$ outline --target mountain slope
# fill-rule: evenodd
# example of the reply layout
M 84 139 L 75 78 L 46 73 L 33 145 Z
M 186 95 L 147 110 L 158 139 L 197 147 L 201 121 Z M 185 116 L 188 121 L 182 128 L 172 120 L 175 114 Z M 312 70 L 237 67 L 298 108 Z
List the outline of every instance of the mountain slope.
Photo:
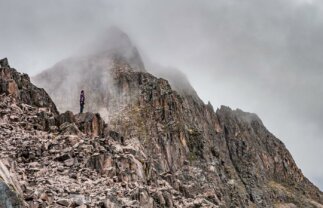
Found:
M 137 52 L 127 40 L 122 50 L 100 50 L 93 54 L 65 60 L 34 78 L 38 86 L 43 86 L 61 111 L 72 110 L 59 114 L 55 105 L 45 91 L 31 84 L 28 77 L 9 67 L 7 61 L 1 62 L 0 77 L 0 140 L 4 145 L 0 147 L 1 158 L 19 183 L 15 185 L 21 192 L 13 189 L 27 206 L 35 207 L 78 207 L 213 207 L 323 207 L 323 194 L 300 171 L 282 142 L 269 132 L 255 114 L 248 113 L 223 106 L 215 112 L 210 104 L 205 105 L 192 89 L 176 92 L 166 79 L 156 77 L 147 72 L 142 63 L 139 54 L 132 56 L 121 54 L 126 51 Z M 85 90 L 87 111 L 100 112 L 102 115 L 90 113 L 75 114 L 78 110 L 78 96 L 81 89 Z M 18 203 L 17 199 L 13 198 L 12 203 Z M 123 39 L 130 40 L 118 32 Z
M 147 157 L 145 159 L 151 166 L 148 172 L 147 184 L 158 174 L 187 199 L 203 199 L 203 206 L 242 207 L 294 207 L 320 207 L 323 202 L 322 193 L 301 173 L 284 144 L 268 131 L 256 115 L 238 110 L 234 111 L 227 107 L 222 107 L 215 112 L 210 104 L 206 105 L 199 99 L 194 91 L 175 92 L 167 80 L 155 77 L 143 69 L 133 68 L 128 60 L 111 58 L 99 52 L 99 59 L 87 55 L 86 60 L 92 64 L 85 67 L 81 64 L 76 67 L 65 67 L 61 76 L 61 67 L 55 66 L 35 78 L 36 83 L 45 88 L 57 103 L 60 109 L 65 110 L 71 109 L 76 113 L 78 109 L 77 95 L 81 89 L 85 89 L 86 95 L 86 108 L 90 111 L 99 112 L 106 121 L 110 130 L 118 132 L 125 141 L 133 139 L 140 142 L 140 147 Z M 69 86 L 75 99 L 71 100 L 65 96 L 67 91 L 63 86 Z M 54 86 L 52 81 L 57 75 L 64 77 L 58 85 Z M 65 78 L 72 76 L 79 73 L 80 78 L 74 79 Z M 60 65 L 69 66 L 68 62 L 62 61 Z M 100 64 L 109 59 L 108 65 Z M 81 63 L 83 59 L 75 59 Z M 85 75 L 83 67 L 88 71 Z
M 301 207 L 309 206 L 307 198 L 320 201 L 322 196 L 320 191 L 307 180 L 296 166 L 291 156 L 282 143 L 267 131 L 258 117 L 253 114 L 245 113 L 241 111 L 234 111 L 224 106 L 215 113 L 211 105 L 205 105 L 200 101 L 189 95 L 182 96 L 173 91 L 166 80 L 158 79 L 147 73 L 128 71 L 117 68 L 117 80 L 128 80 L 119 84 L 124 96 L 139 95 L 138 99 L 129 104 L 125 109 L 120 112 L 118 117 L 109 122 L 110 128 L 115 129 L 126 136 L 138 138 L 148 153 L 156 163 L 156 170 L 160 173 L 170 173 L 171 177 L 170 182 L 179 181 L 182 185 L 181 190 L 189 195 L 210 194 L 210 200 L 216 204 L 218 199 L 228 206 L 248 207 L 254 204 L 261 207 L 268 207 L 280 202 L 280 198 L 287 198 L 286 201 L 294 203 Z M 286 193 L 276 193 L 276 184 L 286 189 Z M 190 167 L 185 171 L 186 164 Z M 200 186 L 196 184 L 205 184 Z
M 0 199 L 7 199 L 0 202 L 1 207 L 120 207 L 192 207 L 197 204 L 213 206 L 202 198 L 195 199 L 187 198 L 174 188 L 154 170 L 154 166 L 137 138 L 126 138 L 119 133 L 110 129 L 101 118 L 99 114 L 87 113 L 74 115 L 71 111 L 60 114 L 52 112 L 53 104 L 40 106 L 36 103 L 23 99 L 16 95 L 21 95 L 24 90 L 23 88 L 9 88 L 7 83 L 15 85 L 23 77 L 28 77 L 7 66 L 0 66 L 0 85 L 5 87 L 1 88 L 0 101 L 0 142 L 5 145 L 0 145 Z M 46 94 L 42 94 L 38 99 L 45 101 L 50 99 Z M 43 90 L 34 86 L 35 92 Z M 31 82 L 26 82 L 27 86 L 31 86 Z

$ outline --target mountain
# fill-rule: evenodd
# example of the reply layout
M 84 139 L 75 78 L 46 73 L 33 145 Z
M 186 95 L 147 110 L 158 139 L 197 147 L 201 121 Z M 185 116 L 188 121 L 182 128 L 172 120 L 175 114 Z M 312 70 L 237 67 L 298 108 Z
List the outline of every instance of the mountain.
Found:
M 8 203 L 36 207 L 193 207 L 323 207 L 323 193 L 304 176 L 283 143 L 267 130 L 258 115 L 223 106 L 215 111 L 210 103 L 204 105 L 182 74 L 175 72 L 170 78 L 170 82 L 163 78 L 157 78 L 146 69 L 137 50 L 123 32 L 117 31 L 112 39 L 108 38 L 102 44 L 110 50 L 100 49 L 89 54 L 64 60 L 33 78 L 36 85 L 44 88 L 48 93 L 30 83 L 28 76 L 17 72 L 5 61 L 0 70 L 0 138 L 3 145 L 0 147 L 1 159 L 12 180 L 3 180 L 0 169 L 1 183 L 11 192 L 0 190 L 0 197 L 12 196 Z M 85 90 L 86 113 L 78 114 L 78 97 L 81 89 Z M 121 52 L 108 45 L 120 36 L 125 43 Z M 38 95 L 35 103 L 32 95 L 25 99 L 20 96 L 26 91 Z M 57 112 L 55 102 L 58 108 L 62 113 Z
M 93 43 L 94 46 L 88 47 L 86 51 L 82 56 L 70 58 L 60 62 L 50 69 L 43 72 L 32 79 L 39 86 L 46 88 L 46 91 L 51 93 L 51 96 L 56 103 L 60 103 L 58 106 L 59 110 L 63 111 L 70 110 L 74 112 L 78 112 L 79 108 L 78 102 L 80 89 L 85 89 L 87 100 L 92 102 L 87 102 L 87 110 L 93 112 L 99 112 L 103 114 L 115 111 L 111 109 L 107 112 L 105 108 L 100 107 L 104 104 L 110 106 L 111 108 L 115 108 L 117 102 L 121 104 L 118 96 L 114 95 L 116 91 L 113 79 L 110 75 L 110 72 L 114 66 L 119 65 L 126 66 L 137 71 L 145 71 L 145 69 L 138 50 L 133 46 L 128 36 L 118 29 L 116 28 L 111 28 L 106 35 Z M 110 98 L 113 97 L 118 101 L 114 101 Z M 60 93 L 64 91 L 64 96 Z

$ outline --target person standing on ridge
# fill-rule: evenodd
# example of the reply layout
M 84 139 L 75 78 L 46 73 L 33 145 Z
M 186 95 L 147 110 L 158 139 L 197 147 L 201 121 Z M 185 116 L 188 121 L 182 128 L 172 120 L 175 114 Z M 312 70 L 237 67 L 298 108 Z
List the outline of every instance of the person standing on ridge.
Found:
M 85 102 L 84 90 L 81 90 L 80 99 L 80 113 L 83 113 L 84 106 Z

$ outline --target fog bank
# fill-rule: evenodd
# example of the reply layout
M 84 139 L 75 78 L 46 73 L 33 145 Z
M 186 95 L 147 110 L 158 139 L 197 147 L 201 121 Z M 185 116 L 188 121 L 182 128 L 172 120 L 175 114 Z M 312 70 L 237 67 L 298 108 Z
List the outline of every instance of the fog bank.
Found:
M 323 52 L 323 21 L 322 2 L 313 0 L 274 0 L 270 1 L 262 0 L 235 1 L 231 0 L 200 1 L 185 0 L 151 2 L 147 0 L 131 1 L 103 1 L 51 0 L 47 1 L 35 0 L 26 1 L 12 0 L 0 0 L 0 57 L 8 57 L 11 65 L 21 71 L 34 75 L 63 59 L 87 50 L 87 46 L 102 34 L 111 26 L 116 25 L 126 32 L 139 49 L 145 61 L 159 64 L 166 67 L 179 69 L 186 75 L 197 92 L 206 103 L 209 99 L 214 107 L 225 105 L 257 113 L 269 130 L 283 141 L 306 176 L 323 189 L 323 169 L 319 161 L 323 156 L 323 143 L 321 126 L 323 126 L 323 74 L 322 70 L 323 62 L 321 56 Z

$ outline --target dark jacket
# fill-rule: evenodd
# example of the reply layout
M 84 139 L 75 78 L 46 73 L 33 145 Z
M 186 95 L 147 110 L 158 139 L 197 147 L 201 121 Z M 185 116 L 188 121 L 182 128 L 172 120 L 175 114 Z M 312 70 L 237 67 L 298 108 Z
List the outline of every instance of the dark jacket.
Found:
M 80 96 L 80 104 L 83 105 L 84 105 L 85 102 L 85 98 L 84 93 L 81 93 Z

